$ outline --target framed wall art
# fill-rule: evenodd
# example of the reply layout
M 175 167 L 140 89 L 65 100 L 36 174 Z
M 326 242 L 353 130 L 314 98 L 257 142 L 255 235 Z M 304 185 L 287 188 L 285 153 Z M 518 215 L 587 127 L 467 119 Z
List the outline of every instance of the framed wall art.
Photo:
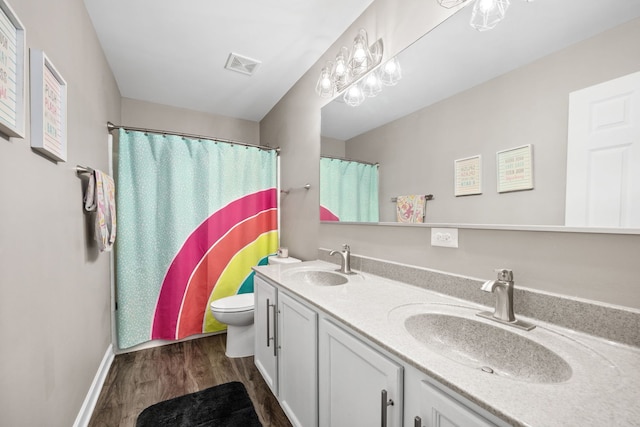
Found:
M 67 153 L 67 84 L 43 51 L 31 49 L 30 53 L 31 75 L 31 147 L 55 161 L 66 161 Z
M 476 156 L 460 159 L 454 161 L 455 177 L 455 188 L 454 192 L 455 196 L 477 195 L 482 193 L 481 179 L 482 175 L 482 164 L 480 155 L 476 155 Z
M 0 132 L 10 137 L 24 138 L 25 134 L 25 76 L 26 40 L 25 29 L 16 15 L 6 1 L 0 0 Z
M 497 189 L 499 193 L 526 190 L 530 190 L 534 188 L 533 181 L 532 153 L 532 146 L 530 144 L 497 152 Z

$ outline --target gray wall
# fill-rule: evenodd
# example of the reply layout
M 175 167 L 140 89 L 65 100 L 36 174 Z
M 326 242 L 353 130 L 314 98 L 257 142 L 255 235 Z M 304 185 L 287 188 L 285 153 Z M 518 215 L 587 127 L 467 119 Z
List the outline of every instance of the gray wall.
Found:
M 393 56 L 443 19 L 450 12 L 438 7 L 437 2 L 386 0 L 377 0 L 342 36 L 260 123 L 261 137 L 283 148 L 283 186 L 295 186 L 310 182 L 314 187 L 307 193 L 291 194 L 282 204 L 282 240 L 293 256 L 305 259 L 316 259 L 318 247 L 334 249 L 346 242 L 350 243 L 354 253 L 486 279 L 495 277 L 494 268 L 503 267 L 515 269 L 516 285 L 572 296 L 640 308 L 640 267 L 636 259 L 640 249 L 640 235 L 618 235 L 553 232 L 534 232 L 499 230 L 460 230 L 460 249 L 434 248 L 430 246 L 430 229 L 426 227 L 329 224 L 319 224 L 318 205 L 318 156 L 320 149 L 320 110 L 324 103 L 313 93 L 318 73 L 326 60 L 332 57 L 342 44 L 347 44 L 360 27 L 367 28 L 371 38 L 384 37 L 387 58 Z
M 321 137 L 321 156 L 340 157 L 346 157 L 346 150 L 345 141 L 340 140 L 326 137 Z
M 121 123 L 116 123 L 122 125 L 150 129 L 162 130 L 214 137 L 260 145 L 259 124 L 251 121 L 226 117 L 180 108 L 126 98 L 122 98 L 121 105 Z
M 640 63 L 640 50 L 637 45 L 640 35 L 640 18 L 567 48 L 412 114 L 349 140 L 346 144 L 346 157 L 380 163 L 380 221 L 395 221 L 395 206 L 389 199 L 400 194 L 434 194 L 435 199 L 428 203 L 428 222 L 440 223 L 564 225 L 565 202 L 566 149 L 568 128 L 568 104 L 570 92 L 637 71 Z M 525 144 L 533 144 L 534 190 L 500 194 L 496 190 L 496 152 Z M 483 194 L 465 197 L 454 197 L 454 160 L 481 154 L 483 170 L 482 183 Z
M 57 164 L 33 152 L 30 147 L 29 131 L 26 139 L 0 139 L 0 324 L 0 424 L 8 426 L 71 426 L 78 413 L 100 363 L 111 341 L 109 254 L 99 254 L 91 231 L 93 226 L 82 207 L 83 187 L 74 170 L 76 163 L 108 171 L 106 122 L 120 117 L 120 94 L 98 41 L 82 0 L 10 0 L 10 4 L 26 28 L 28 47 L 44 50 L 68 84 L 68 161 Z

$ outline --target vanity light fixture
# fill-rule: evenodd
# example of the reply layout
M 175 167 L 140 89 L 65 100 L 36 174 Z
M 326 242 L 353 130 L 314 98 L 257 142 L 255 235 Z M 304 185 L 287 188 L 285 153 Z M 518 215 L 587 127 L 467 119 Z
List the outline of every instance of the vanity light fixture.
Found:
M 492 29 L 501 21 L 504 19 L 507 10 L 510 5 L 510 0 L 475 0 L 470 21 L 470 25 L 478 31 L 484 31 Z M 437 0 L 442 7 L 449 8 L 453 8 L 469 0 Z M 535 0 L 525 0 L 531 2 Z
M 350 87 L 367 73 L 374 69 L 380 64 L 383 54 L 383 49 L 382 40 L 378 40 L 369 46 L 367 33 L 364 29 L 360 29 L 354 39 L 351 51 L 346 47 L 342 47 L 336 56 L 335 61 L 328 61 L 321 71 L 316 87 L 316 93 L 323 98 L 330 98 Z M 349 96 L 349 101 L 346 100 L 347 94 L 345 91 L 345 101 L 351 105 L 359 105 L 360 93 L 363 93 L 364 87 L 362 86 L 357 89 L 354 89 L 354 93 Z M 367 93 L 377 94 L 376 90 L 374 89 Z

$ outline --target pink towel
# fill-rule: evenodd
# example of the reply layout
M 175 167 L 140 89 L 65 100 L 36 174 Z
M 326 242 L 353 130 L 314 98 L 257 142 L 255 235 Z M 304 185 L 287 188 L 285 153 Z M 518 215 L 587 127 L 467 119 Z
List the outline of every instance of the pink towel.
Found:
M 426 199 L 425 195 L 405 195 L 403 196 L 398 196 L 396 205 L 397 209 L 397 221 L 403 223 L 423 223 L 425 219 L 426 205 Z
M 115 189 L 114 181 L 112 177 L 98 170 L 94 170 L 90 177 L 85 197 L 85 210 L 90 211 L 96 211 L 95 226 L 95 237 L 100 251 L 110 251 L 115 241 L 116 233 Z

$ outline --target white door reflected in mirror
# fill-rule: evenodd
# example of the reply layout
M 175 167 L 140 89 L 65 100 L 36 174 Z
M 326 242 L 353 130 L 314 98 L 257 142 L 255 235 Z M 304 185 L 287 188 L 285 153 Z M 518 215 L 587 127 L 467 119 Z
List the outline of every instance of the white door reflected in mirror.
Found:
M 570 94 L 567 164 L 566 212 L 565 225 L 577 227 L 611 227 L 640 228 L 640 72 L 637 72 L 574 92 Z

